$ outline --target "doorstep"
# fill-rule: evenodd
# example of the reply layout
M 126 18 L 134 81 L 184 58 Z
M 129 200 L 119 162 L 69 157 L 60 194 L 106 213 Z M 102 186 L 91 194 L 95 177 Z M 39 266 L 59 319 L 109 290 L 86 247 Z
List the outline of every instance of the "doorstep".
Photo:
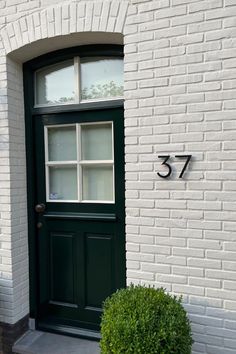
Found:
M 13 353 L 22 354 L 100 354 L 99 343 L 97 342 L 83 339 L 72 337 L 55 334 L 33 330 L 28 330 L 21 338 L 17 340 L 13 347 Z

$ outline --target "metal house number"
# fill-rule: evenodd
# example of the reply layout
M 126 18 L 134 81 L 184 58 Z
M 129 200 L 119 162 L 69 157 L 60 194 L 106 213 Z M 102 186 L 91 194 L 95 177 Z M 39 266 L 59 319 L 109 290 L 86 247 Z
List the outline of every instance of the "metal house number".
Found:
M 160 155 L 157 157 L 165 160 L 162 163 L 162 165 L 166 166 L 167 170 L 167 172 L 166 174 L 162 174 L 158 172 L 157 173 L 159 177 L 163 178 L 167 178 L 171 175 L 172 171 L 172 167 L 171 166 L 169 162 L 168 164 L 168 161 L 170 157 L 170 155 Z M 185 163 L 179 176 L 179 178 L 183 178 L 182 177 L 191 159 L 192 155 L 175 155 L 176 158 L 185 159 L 186 159 Z

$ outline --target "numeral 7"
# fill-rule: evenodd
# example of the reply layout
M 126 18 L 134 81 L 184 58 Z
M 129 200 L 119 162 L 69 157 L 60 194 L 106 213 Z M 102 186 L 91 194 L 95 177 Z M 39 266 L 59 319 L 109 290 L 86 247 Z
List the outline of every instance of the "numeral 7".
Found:
M 183 178 L 182 177 L 191 159 L 192 155 L 175 155 L 176 158 L 186 159 L 186 161 L 182 170 L 179 176 L 179 178 Z

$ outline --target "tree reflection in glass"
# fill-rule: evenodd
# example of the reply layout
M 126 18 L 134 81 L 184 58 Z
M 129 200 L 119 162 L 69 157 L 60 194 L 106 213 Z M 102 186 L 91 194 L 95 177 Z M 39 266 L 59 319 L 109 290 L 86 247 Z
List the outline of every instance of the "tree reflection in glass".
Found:
M 119 58 L 103 58 L 98 57 L 94 58 L 81 58 L 81 100 L 108 98 L 117 97 L 123 97 L 123 59 Z

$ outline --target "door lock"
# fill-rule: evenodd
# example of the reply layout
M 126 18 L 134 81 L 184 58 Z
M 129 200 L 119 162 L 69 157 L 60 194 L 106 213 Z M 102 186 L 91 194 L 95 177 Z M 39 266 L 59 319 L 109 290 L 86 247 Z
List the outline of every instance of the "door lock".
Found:
M 41 203 L 39 205 L 38 203 L 35 207 L 35 211 L 38 213 L 43 213 L 44 212 L 46 207 L 45 204 Z
M 41 229 L 43 226 L 44 225 L 40 222 L 38 222 L 37 225 L 36 225 L 38 229 Z

